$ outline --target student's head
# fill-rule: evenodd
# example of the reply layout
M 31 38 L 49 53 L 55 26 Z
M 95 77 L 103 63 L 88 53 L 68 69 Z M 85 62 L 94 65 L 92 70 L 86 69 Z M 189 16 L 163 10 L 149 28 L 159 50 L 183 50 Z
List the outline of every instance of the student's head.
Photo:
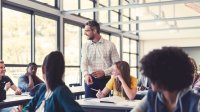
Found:
M 3 60 L 0 60 L 0 77 L 4 76 L 6 71 L 5 67 L 4 62 Z
M 88 38 L 88 40 L 92 40 L 96 37 L 94 36 L 100 34 L 100 28 L 99 23 L 95 22 L 97 21 L 91 20 L 93 21 L 88 21 L 85 25 L 85 33 L 84 33 Z
M 121 75 L 124 80 L 128 86 L 129 88 L 131 85 L 130 70 L 130 68 L 128 63 L 124 61 L 119 61 L 115 63 L 113 67 L 113 72 L 111 73 L 115 76 L 114 77 L 118 75 Z M 115 83 L 117 91 L 122 91 L 121 88 L 121 81 L 120 83 L 119 79 L 115 79 Z M 123 92 L 123 96 L 127 97 L 124 91 Z
M 31 63 L 28 64 L 27 68 L 27 72 L 33 74 L 31 75 L 36 75 L 37 70 L 37 66 L 36 63 L 31 62 Z
M 152 51 L 141 59 L 141 66 L 142 74 L 149 78 L 152 83 L 153 87 L 151 88 L 155 91 L 166 90 L 171 92 L 175 91 L 179 91 L 190 86 L 192 84 L 193 76 L 194 71 L 192 63 L 191 63 L 189 58 L 188 55 L 179 48 L 175 47 L 164 47 L 161 49 L 156 49 Z
M 120 75 L 124 78 L 123 79 L 127 80 L 128 79 L 129 81 L 130 77 L 130 68 L 128 63 L 124 61 L 119 61 L 115 63 L 113 67 L 113 75 Z
M 64 58 L 61 52 L 57 51 L 54 51 L 52 52 L 45 57 L 42 67 L 43 77 L 49 88 L 53 91 L 57 86 L 62 85 L 64 84 L 63 77 L 65 69 L 65 65 Z

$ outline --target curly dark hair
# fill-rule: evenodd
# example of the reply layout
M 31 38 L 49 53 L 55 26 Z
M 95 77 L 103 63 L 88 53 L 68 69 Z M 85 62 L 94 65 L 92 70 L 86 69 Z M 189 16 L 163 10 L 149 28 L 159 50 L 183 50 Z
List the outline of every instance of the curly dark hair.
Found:
M 150 81 L 154 84 L 156 83 L 160 89 L 166 90 L 169 91 L 179 91 L 190 86 L 192 84 L 193 78 L 194 69 L 192 64 L 188 56 L 181 48 L 175 47 L 164 47 L 161 49 L 156 49 L 152 51 L 141 59 L 141 66 L 142 74 L 150 79 Z

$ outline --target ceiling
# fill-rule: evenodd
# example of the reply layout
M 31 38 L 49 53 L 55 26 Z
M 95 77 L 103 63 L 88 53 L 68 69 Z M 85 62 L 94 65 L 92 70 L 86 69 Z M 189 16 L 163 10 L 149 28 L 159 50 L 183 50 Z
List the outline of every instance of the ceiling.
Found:
M 197 4 L 197 2 L 193 3 L 185 3 L 166 5 L 161 5 L 150 7 L 145 7 L 150 10 L 148 11 L 154 13 L 147 13 L 144 15 L 139 17 L 140 20 L 155 20 L 151 22 L 146 22 L 140 23 L 139 28 L 140 39 L 144 40 L 153 39 L 160 39 L 179 38 L 200 38 L 200 11 L 200 0 Z M 150 3 L 151 2 L 157 2 L 159 1 L 153 0 L 146 0 Z M 158 20 L 162 20 L 163 18 L 163 22 Z M 162 15 L 164 12 L 164 16 Z M 191 8 L 194 7 L 196 8 Z M 156 17 L 155 15 L 156 13 Z
M 105 26 L 116 24 L 122 25 L 133 24 L 139 23 L 139 30 L 134 29 L 131 31 L 124 31 L 124 34 L 134 34 L 139 33 L 139 39 L 144 40 L 160 39 L 179 38 L 200 38 L 200 0 L 125 0 L 129 2 L 129 4 L 116 6 L 104 7 L 95 8 L 89 9 L 74 10 L 65 12 L 63 13 L 74 13 L 95 12 L 109 10 L 123 9 L 121 10 L 131 9 L 131 18 L 135 18 L 138 17 L 138 20 L 126 21 L 117 22 L 111 23 L 103 23 L 100 25 Z M 115 2 L 113 1 L 111 0 L 111 2 Z

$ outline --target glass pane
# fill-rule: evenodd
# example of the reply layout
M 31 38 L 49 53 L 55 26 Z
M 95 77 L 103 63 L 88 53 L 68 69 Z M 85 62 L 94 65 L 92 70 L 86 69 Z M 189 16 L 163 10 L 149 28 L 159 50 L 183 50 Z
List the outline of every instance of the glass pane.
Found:
M 108 21 L 108 11 L 99 11 L 99 22 L 102 23 L 107 23 Z
M 65 55 L 65 64 L 68 65 L 80 65 L 80 52 L 79 54 L 80 50 L 79 35 L 79 27 L 73 25 L 67 24 L 65 24 L 65 33 L 64 31 L 65 37 L 65 42 L 64 46 L 66 47 L 64 47 L 65 53 L 64 51 Z
M 123 31 L 129 31 L 129 24 L 124 24 L 122 25 L 123 27 L 122 26 Z M 123 16 L 123 22 L 129 22 L 129 18 Z
M 137 69 L 135 68 L 130 68 L 131 77 L 132 76 L 133 76 L 137 78 Z
M 63 0 L 63 9 L 66 10 L 77 10 L 78 8 L 78 0 Z
M 44 81 L 42 71 L 42 67 L 38 67 L 37 69 L 37 73 L 36 73 L 39 78 Z
M 110 4 L 112 5 L 110 6 L 118 6 L 119 4 L 119 0 L 111 0 Z M 101 1 L 102 0 L 100 0 L 100 1 Z
M 124 10 L 123 8 L 123 15 L 125 15 L 125 16 L 129 17 L 129 8 L 125 8 Z M 128 5 L 129 3 L 128 2 L 124 0 L 123 2 L 122 0 L 122 5 Z
M 47 54 L 48 54 L 52 51 L 58 50 L 57 49 L 57 42 L 56 44 L 57 40 L 56 38 L 57 36 L 57 21 L 50 19 L 39 16 L 36 16 L 35 18 L 36 26 L 35 24 L 36 30 L 36 36 L 35 41 L 36 45 L 35 52 L 35 60 L 38 65 L 41 65 L 43 62 L 43 60 Z
M 83 45 L 88 41 L 90 41 L 86 38 L 88 38 L 85 34 L 84 36 L 84 31 L 85 31 L 83 27 L 82 29 L 82 45 Z
M 119 17 L 117 12 L 111 11 L 111 16 L 110 17 L 111 21 L 110 19 L 111 23 L 116 22 L 117 22 L 119 21 L 118 17 Z M 118 24 L 112 24 L 114 25 L 110 25 L 113 27 L 118 28 Z
M 107 34 L 102 33 L 100 34 L 102 37 L 103 38 L 107 40 L 109 40 L 109 35 Z
M 89 0 L 80 0 L 81 2 L 81 9 L 89 9 L 93 8 L 93 1 Z M 82 15 L 80 16 L 83 16 L 87 18 L 93 19 L 93 12 L 84 12 L 80 14 Z
M 28 67 L 6 67 L 6 71 L 5 75 L 9 76 L 17 87 L 18 84 L 18 78 L 22 75 L 26 73 L 26 68 Z
M 8 64 L 26 64 L 30 62 L 31 60 L 31 23 L 30 25 L 31 16 L 28 14 L 17 11 L 11 10 L 12 9 L 3 8 L 3 19 L 2 23 L 3 39 L 3 60 Z
M 120 54 L 120 37 L 115 36 L 111 35 L 111 43 L 112 41 L 115 45 L 117 49 L 119 56 Z
M 131 63 L 130 61 L 131 65 L 129 65 L 133 67 L 134 65 L 134 67 L 137 66 L 137 55 L 131 54 L 131 59 L 130 57 Z
M 129 63 L 130 66 L 129 58 L 129 54 L 127 53 L 123 53 L 123 61 L 127 61 L 125 62 Z
M 109 0 L 99 0 L 99 4 L 107 7 L 108 5 Z
M 137 53 L 137 41 L 135 40 L 131 40 L 131 51 L 129 52 L 133 53 Z
M 80 83 L 80 74 L 79 76 L 80 72 L 80 68 L 65 68 L 65 76 L 64 81 L 65 79 L 65 84 L 68 85 L 72 83 Z
M 48 5 L 55 6 L 55 0 L 35 0 L 37 1 L 48 4 Z
M 129 52 L 129 39 L 127 38 L 123 38 L 123 52 Z

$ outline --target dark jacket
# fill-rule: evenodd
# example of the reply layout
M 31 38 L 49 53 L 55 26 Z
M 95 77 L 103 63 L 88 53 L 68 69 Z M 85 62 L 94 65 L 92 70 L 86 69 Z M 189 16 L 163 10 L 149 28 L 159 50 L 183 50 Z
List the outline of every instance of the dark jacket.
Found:
M 71 92 L 68 88 L 68 87 L 64 85 L 61 85 L 57 87 L 56 88 L 53 92 L 52 96 L 47 99 L 45 103 L 45 108 L 44 106 L 45 111 L 43 112 L 84 112 L 80 105 L 72 98 L 74 98 L 72 93 Z M 45 84 L 41 86 L 41 87 L 32 100 L 23 108 L 23 112 L 25 112 L 27 110 L 31 112 L 32 112 L 36 111 L 37 107 L 38 109 L 44 99 L 45 94 L 46 90 L 46 88 Z

